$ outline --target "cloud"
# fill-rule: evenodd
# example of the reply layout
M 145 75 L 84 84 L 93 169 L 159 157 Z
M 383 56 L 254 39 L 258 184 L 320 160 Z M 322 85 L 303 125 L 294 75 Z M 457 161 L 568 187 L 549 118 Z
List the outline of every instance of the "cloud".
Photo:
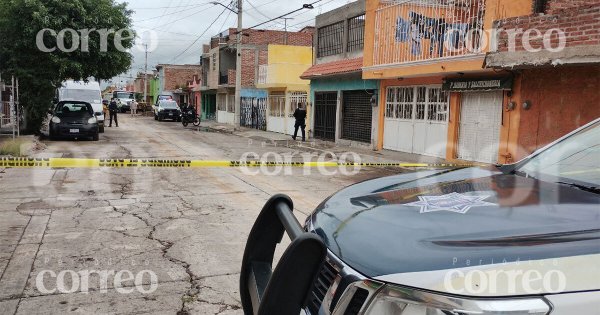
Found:
M 214 19 L 225 9 L 221 6 L 209 4 L 210 0 L 128 0 L 128 8 L 133 10 L 134 29 L 141 34 L 148 30 L 156 32 L 157 47 L 148 56 L 148 70 L 153 69 L 156 64 L 161 63 L 194 64 L 199 62 L 202 48 L 202 44 L 208 43 L 210 38 L 231 27 L 237 27 L 236 15 L 226 10 L 222 15 L 207 32 L 205 36 L 199 40 L 184 54 L 176 60 L 172 59 L 183 51 L 202 34 Z M 298 8 L 310 1 L 268 0 L 244 0 L 244 8 L 243 23 L 244 27 L 250 27 Z M 288 30 L 296 31 L 307 25 L 314 25 L 314 17 L 318 14 L 331 10 L 350 2 L 346 0 L 324 0 L 314 6 L 314 10 L 304 10 L 290 15 L 293 19 L 288 21 Z M 113 82 L 126 81 L 142 70 L 144 66 L 145 54 L 143 50 L 134 48 L 131 52 L 135 58 L 129 74 L 114 78 Z M 283 19 L 265 25 L 260 28 L 284 30 Z M 224 5 L 227 1 L 220 0 Z M 138 39 L 136 43 L 143 41 Z M 148 41 L 147 37 L 143 39 Z

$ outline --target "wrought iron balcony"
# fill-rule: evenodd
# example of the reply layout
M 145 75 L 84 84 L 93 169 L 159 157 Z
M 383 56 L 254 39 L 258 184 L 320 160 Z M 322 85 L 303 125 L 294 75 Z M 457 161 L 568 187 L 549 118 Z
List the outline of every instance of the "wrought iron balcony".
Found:
M 485 49 L 482 37 L 484 33 L 485 0 L 396 0 L 392 1 L 384 1 L 376 11 L 374 51 L 373 62 L 375 66 L 379 65 L 411 63 L 448 58 L 452 58 L 475 55 L 481 55 Z

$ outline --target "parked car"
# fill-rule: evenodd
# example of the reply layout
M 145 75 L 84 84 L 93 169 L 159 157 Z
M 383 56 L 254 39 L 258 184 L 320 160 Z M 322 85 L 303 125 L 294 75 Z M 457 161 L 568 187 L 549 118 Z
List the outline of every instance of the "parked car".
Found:
M 91 104 L 86 102 L 70 101 L 61 101 L 49 113 L 48 136 L 52 139 L 61 137 L 82 139 L 80 138 L 90 138 L 95 141 L 99 141 L 99 124 Z
M 68 80 L 62 83 L 61 87 L 57 89 L 57 98 L 54 103 L 62 101 L 79 101 L 86 102 L 92 105 L 93 109 L 98 121 L 100 133 L 103 133 L 105 128 L 104 122 L 105 118 L 101 93 L 100 84 L 96 81 L 91 80 L 87 82 Z
M 514 164 L 484 167 L 432 170 L 370 180 L 344 189 L 325 200 L 308 218 L 302 228 L 292 213 L 293 204 L 290 198 L 282 195 L 274 196 L 264 207 L 249 235 L 243 259 L 240 280 L 241 299 L 245 314 L 361 314 L 429 314 L 433 315 L 468 314 L 533 314 L 538 315 L 597 314 L 600 307 L 600 245 L 600 118 Z M 275 270 L 271 270 L 275 247 L 281 240 L 285 230 L 293 241 L 279 261 Z
M 155 120 L 161 121 L 167 119 L 175 121 L 181 121 L 181 111 L 179 107 L 175 101 L 169 100 L 159 101 L 155 108 L 154 113 Z

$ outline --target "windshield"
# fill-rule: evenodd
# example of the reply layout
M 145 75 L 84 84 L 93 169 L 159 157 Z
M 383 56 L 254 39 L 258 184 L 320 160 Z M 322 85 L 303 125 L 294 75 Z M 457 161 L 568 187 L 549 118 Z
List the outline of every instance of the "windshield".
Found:
M 116 97 L 119 99 L 134 99 L 134 93 L 122 92 L 118 92 L 117 94 L 116 92 Z
M 178 108 L 177 103 L 175 102 L 161 102 L 160 105 L 160 107 L 168 109 L 173 109 Z
M 90 109 L 87 104 L 75 103 L 61 103 L 56 106 L 55 115 L 63 117 L 85 117 L 92 116 Z
M 65 100 L 70 101 L 82 101 L 92 103 L 100 103 L 102 99 L 99 91 L 79 89 L 61 89 L 61 101 Z
M 530 160 L 517 170 L 528 175 L 538 178 L 554 179 L 554 181 L 584 185 L 588 187 L 600 187 L 600 121 L 556 144 Z

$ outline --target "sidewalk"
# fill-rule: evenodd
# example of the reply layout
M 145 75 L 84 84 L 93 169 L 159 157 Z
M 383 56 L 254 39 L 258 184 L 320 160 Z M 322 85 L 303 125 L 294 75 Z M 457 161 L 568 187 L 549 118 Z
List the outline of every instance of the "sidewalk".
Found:
M 294 141 L 291 136 L 279 133 L 254 129 L 243 127 L 234 128 L 234 126 L 229 124 L 218 123 L 214 121 L 202 121 L 201 126 L 215 132 L 225 133 L 247 138 L 270 145 L 282 146 L 298 148 L 300 150 L 314 152 L 329 152 L 338 155 L 345 153 L 352 152 L 360 155 L 365 163 L 433 163 L 435 164 L 448 162 L 445 159 L 401 152 L 387 150 L 375 151 L 367 148 L 341 145 L 333 142 L 316 139 L 310 139 L 306 142 Z

